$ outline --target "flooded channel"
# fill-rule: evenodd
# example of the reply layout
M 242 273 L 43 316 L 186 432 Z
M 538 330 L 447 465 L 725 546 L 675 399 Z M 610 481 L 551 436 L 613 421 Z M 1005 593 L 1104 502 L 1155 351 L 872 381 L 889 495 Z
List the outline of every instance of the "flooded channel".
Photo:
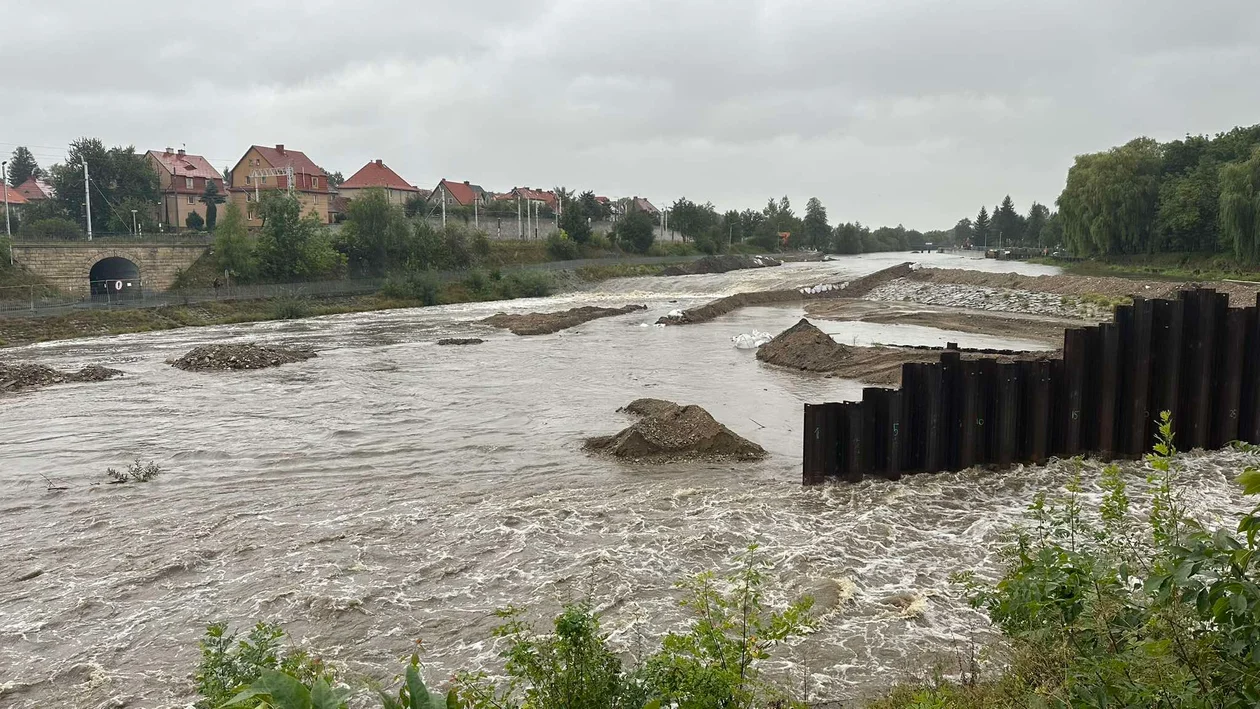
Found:
M 719 565 L 750 542 L 760 542 L 781 581 L 775 600 L 813 592 L 827 612 L 819 631 L 774 661 L 775 671 L 799 685 L 808 666 L 815 698 L 850 699 L 959 656 L 984 639 L 985 620 L 959 600 L 947 577 L 957 570 L 993 570 L 999 537 L 1037 491 L 1066 479 L 1064 466 L 996 472 L 976 471 L 813 489 L 800 487 L 801 404 L 860 395 L 860 383 L 774 370 L 731 344 L 731 336 L 754 331 L 780 332 L 802 316 L 800 307 L 747 309 L 696 326 L 651 327 L 664 313 L 729 293 L 845 280 L 907 259 L 899 253 L 708 276 L 621 279 L 585 292 L 535 300 L 355 314 L 288 322 L 192 329 L 42 344 L 4 353 L 64 369 L 100 363 L 126 372 L 119 381 L 57 386 L 0 401 L 0 707 L 34 707 L 187 706 L 200 635 L 209 621 L 278 620 L 304 644 L 353 671 L 388 679 L 420 638 L 431 677 L 494 664 L 491 610 L 509 604 L 524 605 L 539 619 L 569 599 L 591 597 L 620 649 L 637 654 L 680 621 L 673 581 Z M 772 453 L 762 463 L 635 468 L 583 455 L 580 439 L 627 426 L 615 409 L 643 395 L 696 404 Z M 163 364 L 199 343 L 247 340 L 315 346 L 320 357 L 275 369 L 240 373 L 188 373 Z M 472 322 L 493 313 L 633 302 L 647 304 L 647 312 L 600 320 L 549 336 L 519 337 Z M 827 323 L 838 339 L 936 345 L 946 331 Z M 1222 514 L 1236 504 L 1215 461 L 1193 470 L 1194 504 Z M 102 487 L 104 468 L 153 459 L 167 471 L 152 484 Z M 1046 267 L 927 254 L 929 265 L 1052 272 Z M 973 335 L 950 338 L 974 346 L 1025 348 L 1027 343 Z M 475 347 L 437 347 L 437 338 L 484 337 Z M 44 476 L 70 488 L 47 492 Z

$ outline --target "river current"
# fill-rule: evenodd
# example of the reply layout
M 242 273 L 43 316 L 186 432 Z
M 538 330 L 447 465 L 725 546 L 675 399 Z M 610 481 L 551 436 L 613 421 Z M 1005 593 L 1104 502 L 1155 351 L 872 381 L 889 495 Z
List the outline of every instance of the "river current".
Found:
M 812 592 L 824 614 L 818 631 L 774 658 L 771 670 L 798 687 L 808 673 L 812 698 L 851 700 L 940 665 L 947 671 L 989 637 L 984 616 L 968 608 L 948 579 L 954 571 L 994 572 L 1002 536 L 1037 492 L 1064 483 L 1067 465 L 930 475 L 806 489 L 800 486 L 801 405 L 860 396 L 861 383 L 775 370 L 730 343 L 737 333 L 784 330 L 803 314 L 798 307 L 745 309 L 698 326 L 651 327 L 662 314 L 735 292 L 843 281 L 907 259 L 891 253 L 717 275 L 615 280 L 588 291 L 541 299 L 391 311 L 64 341 L 8 350 L 3 355 L 65 369 L 100 363 L 126 372 L 106 383 L 64 385 L 0 399 L 0 707 L 187 707 L 199 638 L 210 621 L 278 620 L 303 645 L 352 671 L 388 681 L 420 639 L 430 677 L 495 666 L 492 610 L 514 603 L 541 622 L 568 599 L 591 598 L 619 650 L 638 655 L 683 620 L 673 582 L 724 563 L 756 541 L 773 567 L 775 603 Z M 696 404 L 772 453 L 762 463 L 633 467 L 583 454 L 583 437 L 614 432 L 631 423 L 615 409 L 644 395 Z M 164 364 L 198 344 L 234 341 L 305 345 L 320 351 L 316 359 L 258 372 L 189 373 Z M 644 302 L 647 312 L 594 321 L 550 336 L 520 337 L 474 322 L 490 314 Z M 1225 514 L 1240 504 L 1229 487 L 1231 452 L 1192 460 L 1192 502 L 1210 515 Z M 838 340 L 936 344 L 940 331 L 827 324 Z M 104 470 L 137 459 L 158 461 L 165 473 L 147 485 L 103 486 Z M 912 256 L 928 265 L 1051 273 L 1048 267 L 927 253 Z M 964 345 L 1021 347 L 1021 342 L 945 332 Z M 485 337 L 478 347 L 437 347 L 437 338 Z M 70 489 L 48 492 L 45 477 Z

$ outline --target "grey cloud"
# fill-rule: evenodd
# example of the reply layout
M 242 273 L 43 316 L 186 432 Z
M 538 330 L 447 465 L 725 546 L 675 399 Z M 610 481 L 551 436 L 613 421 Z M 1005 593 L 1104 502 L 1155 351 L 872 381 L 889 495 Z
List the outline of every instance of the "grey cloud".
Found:
M 425 187 L 441 177 L 476 180 L 490 188 L 563 184 L 614 194 L 644 194 L 662 203 L 682 194 L 728 207 L 760 207 L 768 196 L 821 197 L 834 218 L 939 229 L 1010 192 L 1020 206 L 1054 200 L 1073 156 L 1147 134 L 1164 139 L 1258 122 L 1260 96 L 1248 89 L 1260 65 L 1260 5 L 1250 0 L 1215 0 L 1188 5 L 1172 0 L 1070 0 L 1039 4 L 973 0 L 693 0 L 420 3 L 391 0 L 371 2 L 222 2 L 207 6 L 185 3 L 48 0 L 6 10 L 6 37 L 23 39 L 0 44 L 0 60 L 24 70 L 5 75 L 0 151 L 18 145 L 59 146 L 83 134 L 144 149 L 181 143 L 221 164 L 234 162 L 249 144 L 282 142 L 305 151 L 326 167 L 349 173 L 377 156 Z M 60 150 L 36 149 L 44 163 Z

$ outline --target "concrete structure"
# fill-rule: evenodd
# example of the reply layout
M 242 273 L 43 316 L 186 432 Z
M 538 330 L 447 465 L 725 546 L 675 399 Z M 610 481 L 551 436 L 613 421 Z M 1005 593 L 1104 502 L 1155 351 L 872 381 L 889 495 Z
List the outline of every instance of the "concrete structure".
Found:
M 32 242 L 16 241 L 13 245 L 14 260 L 65 293 L 98 294 L 109 288 L 111 292 L 143 288 L 149 292 L 169 289 L 179 272 L 189 267 L 206 252 L 207 246 L 203 241 L 163 239 L 159 238 L 151 240 L 123 240 L 103 239 L 92 241 Z M 118 281 L 124 282 L 121 289 L 114 288 Z
M 196 212 L 205 223 L 207 214 L 207 205 L 199 200 L 206 190 L 207 182 L 214 182 L 219 194 L 226 200 L 228 193 L 222 176 L 203 156 L 187 154 L 182 148 L 175 152 L 169 147 L 162 151 L 147 151 L 146 159 L 159 177 L 161 197 L 161 204 L 156 208 L 155 217 L 160 224 L 173 226 L 177 229 L 184 229 L 188 214 Z
M 420 196 L 422 191 L 417 187 L 410 184 L 389 167 L 380 158 L 368 163 L 338 187 L 338 194 L 347 200 L 354 200 L 363 190 L 376 187 L 384 189 L 389 203 L 401 206 L 413 197 Z
M 231 201 L 240 207 L 249 227 L 261 227 L 262 221 L 256 210 L 256 200 L 261 198 L 263 192 L 289 189 L 288 177 L 274 174 L 258 177 L 256 182 L 250 173 L 291 169 L 294 176 L 293 194 L 300 200 L 302 214 L 315 213 L 325 223 L 333 223 L 333 193 L 329 186 L 326 173 L 302 152 L 288 149 L 282 144 L 278 144 L 273 148 L 253 145 L 230 172 Z

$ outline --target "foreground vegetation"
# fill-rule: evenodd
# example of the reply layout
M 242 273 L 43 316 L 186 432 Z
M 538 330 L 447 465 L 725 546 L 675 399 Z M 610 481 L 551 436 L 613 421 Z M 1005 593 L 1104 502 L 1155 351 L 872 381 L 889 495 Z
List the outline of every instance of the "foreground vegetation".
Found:
M 983 608 L 1008 641 L 1007 667 L 990 680 L 969 671 L 958 681 L 935 680 L 920 686 L 902 686 L 874 706 L 880 709 L 910 709 L 1016 707 L 1175 707 L 1227 709 L 1257 706 L 1260 693 L 1260 507 L 1240 516 L 1234 526 L 1211 530 L 1188 515 L 1168 413 L 1161 417 L 1158 442 L 1148 459 L 1149 493 L 1133 496 L 1118 466 L 1106 467 L 1098 484 L 1104 493 L 1097 512 L 1087 511 L 1079 473 L 1060 500 L 1040 495 L 1029 510 L 1030 525 L 1020 530 L 1007 552 L 1006 570 L 994 586 L 971 576 L 960 577 L 974 606 Z M 1246 495 L 1260 494 L 1260 472 L 1249 467 L 1237 477 Z
M 551 633 L 539 633 L 524 621 L 522 609 L 508 608 L 497 613 L 503 622 L 494 633 L 503 662 L 499 680 L 484 672 L 456 672 L 444 694 L 433 692 L 426 686 L 418 656 L 412 655 L 394 692 L 375 691 L 383 709 L 551 709 L 658 709 L 662 707 L 743 709 L 805 706 L 806 696 L 799 700 L 764 677 L 759 666 L 777 647 L 812 630 L 811 600 L 805 597 L 777 611 L 765 603 L 767 563 L 753 546 L 735 559 L 734 569 L 723 578 L 709 571 L 677 585 L 686 594 L 681 604 L 691 619 L 686 629 L 666 635 L 657 650 L 637 664 L 627 665 L 608 646 L 608 637 L 588 602 L 568 604 L 555 619 Z M 198 709 L 226 706 L 283 709 L 339 709 L 355 691 L 362 693 L 367 685 L 303 651 L 284 647 L 284 633 L 277 625 L 257 624 L 244 639 L 229 633 L 225 623 L 211 624 L 201 644 L 202 660 L 194 676 L 200 698 Z

